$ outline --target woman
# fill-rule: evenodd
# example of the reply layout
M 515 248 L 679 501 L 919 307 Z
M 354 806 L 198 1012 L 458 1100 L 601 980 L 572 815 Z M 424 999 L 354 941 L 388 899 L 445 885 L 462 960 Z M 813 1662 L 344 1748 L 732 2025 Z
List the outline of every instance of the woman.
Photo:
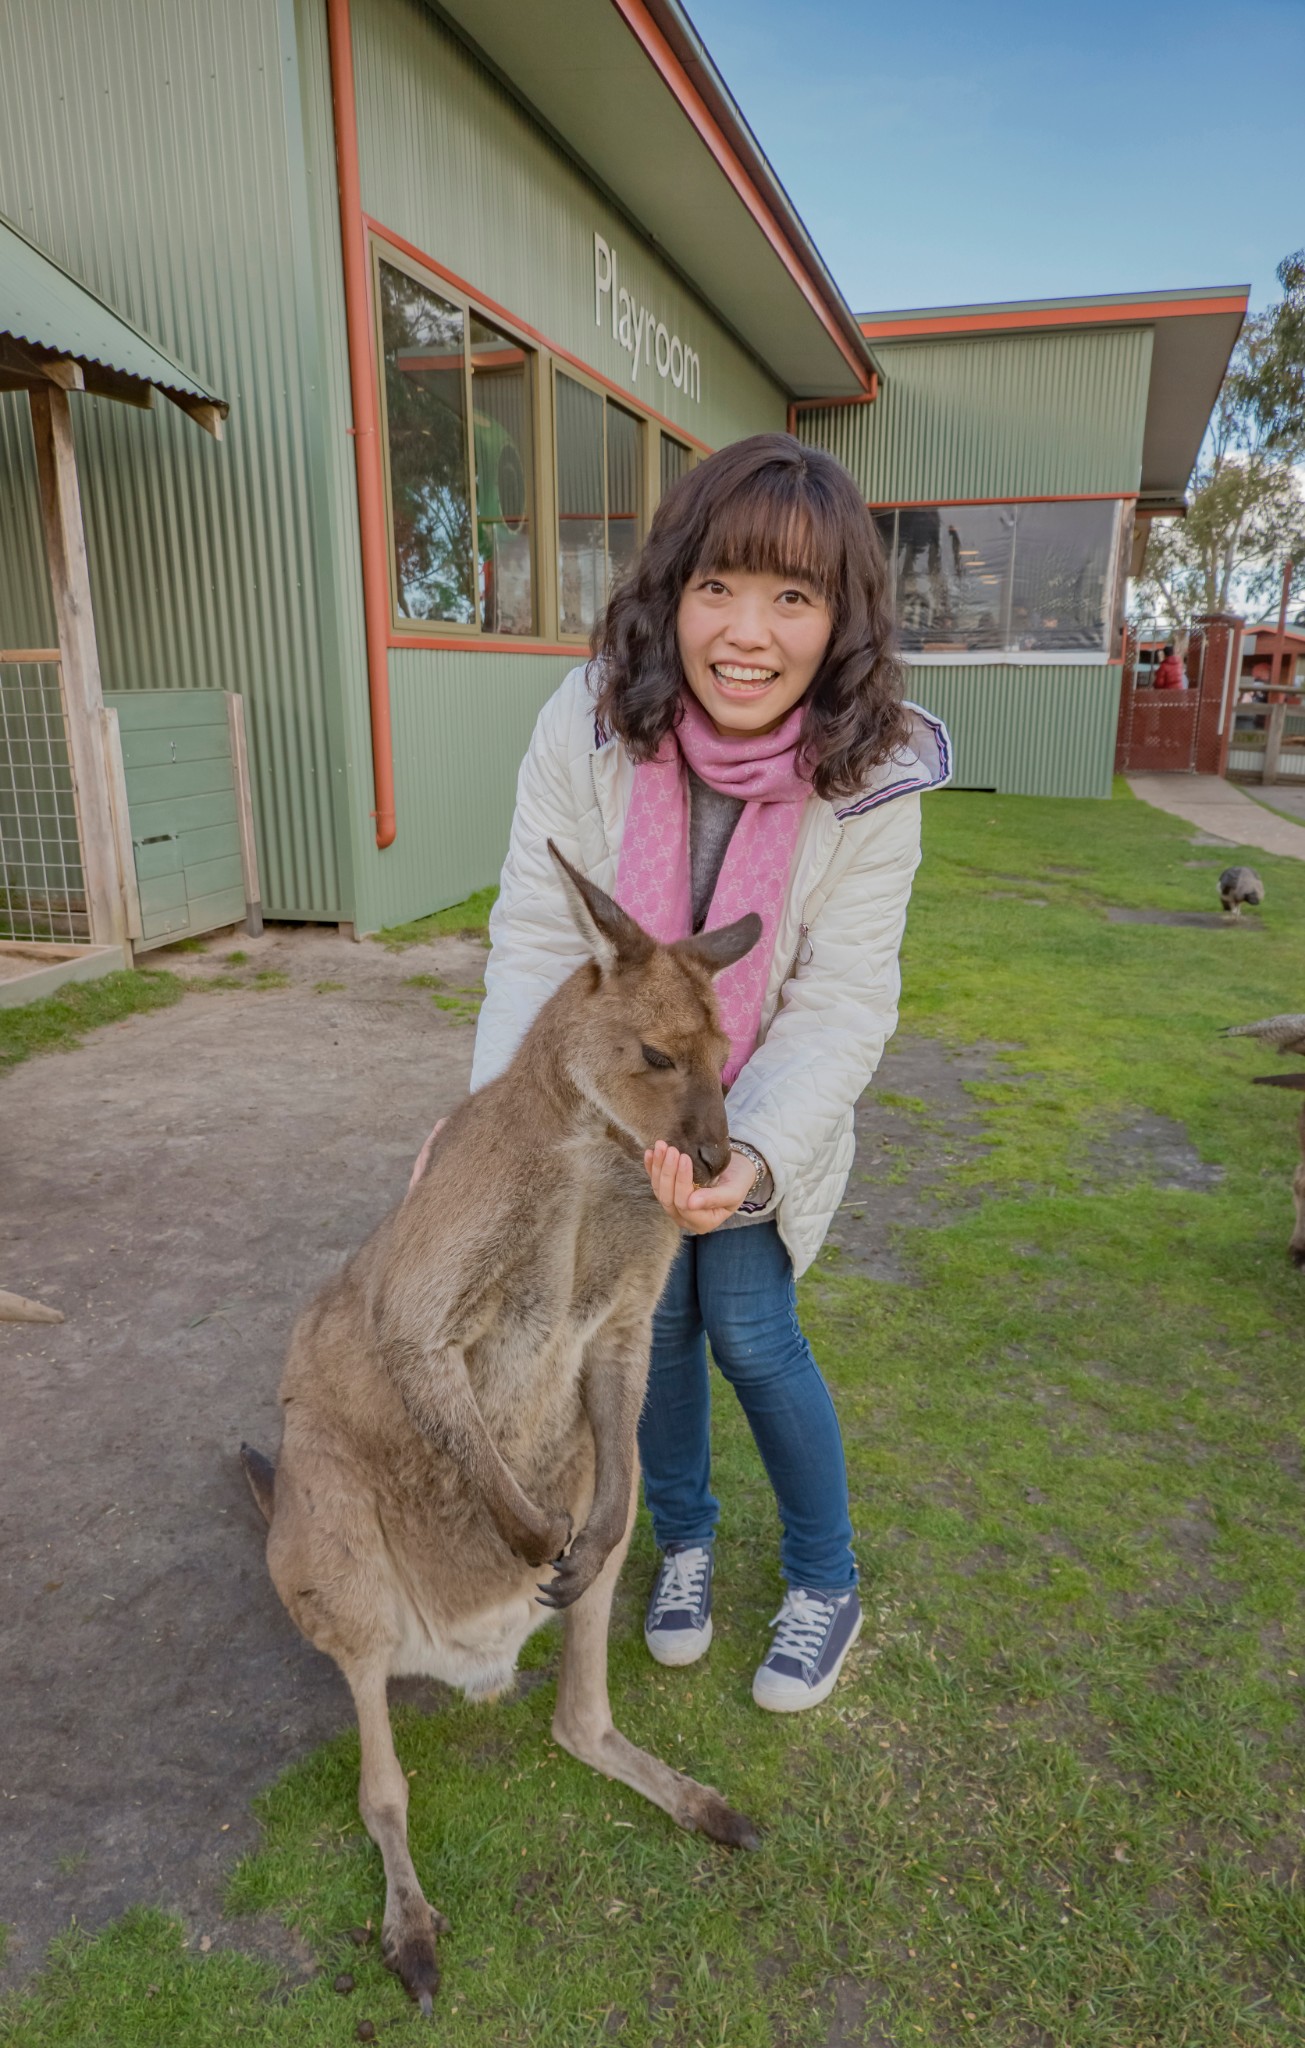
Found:
M 725 1070 L 733 1155 L 715 1184 L 695 1192 L 689 1160 L 660 1143 L 645 1159 L 654 1193 L 686 1234 L 657 1313 L 640 1449 L 645 1491 L 662 1559 L 648 1607 L 644 1638 L 659 1663 L 684 1666 L 710 1644 L 713 1543 L 720 1509 L 710 1487 L 708 1343 L 743 1407 L 778 1499 L 786 1595 L 752 1691 L 763 1708 L 794 1712 L 828 1697 L 861 1623 L 842 1443 L 834 1407 L 796 1318 L 794 1279 L 818 1253 L 854 1156 L 853 1110 L 897 1021 L 898 955 L 919 844 L 919 792 L 948 780 L 948 738 L 940 723 L 901 703 L 886 564 L 867 508 L 840 464 L 784 435 L 761 435 L 724 448 L 676 483 L 659 506 L 646 544 L 595 633 L 593 661 L 572 671 L 541 713 L 520 776 L 509 851 L 490 927 L 492 946 L 473 1062 L 473 1090 L 502 1072 L 542 1003 L 582 958 L 545 846 L 548 838 L 657 937 L 668 940 L 756 909 L 764 919 L 761 943 L 716 983 L 731 1051 Z

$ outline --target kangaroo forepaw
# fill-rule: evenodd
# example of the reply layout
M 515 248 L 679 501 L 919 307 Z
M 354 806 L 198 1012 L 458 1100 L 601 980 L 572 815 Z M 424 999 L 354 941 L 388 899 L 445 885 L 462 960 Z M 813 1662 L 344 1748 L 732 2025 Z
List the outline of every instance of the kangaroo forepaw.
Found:
M 440 1984 L 440 1971 L 436 1948 L 436 1935 L 448 1932 L 449 1923 L 443 1914 L 429 1907 L 423 1900 L 400 1921 L 382 1930 L 382 1952 L 385 1963 L 400 1979 L 405 1989 L 427 2018 L 432 2015 L 434 1995 Z
M 590 1588 L 603 1568 L 612 1546 L 588 1542 L 583 1532 L 568 1555 L 553 1558 L 554 1578 L 538 1587 L 539 1603 L 559 1612 L 570 1607 Z

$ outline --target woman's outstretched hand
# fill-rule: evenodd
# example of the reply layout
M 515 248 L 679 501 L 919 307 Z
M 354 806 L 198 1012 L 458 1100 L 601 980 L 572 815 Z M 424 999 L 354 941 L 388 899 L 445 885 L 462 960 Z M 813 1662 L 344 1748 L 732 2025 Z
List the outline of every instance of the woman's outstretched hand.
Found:
M 683 1230 L 697 1235 L 712 1232 L 734 1215 L 751 1190 L 756 1172 L 753 1161 L 735 1151 L 723 1172 L 708 1187 L 694 1188 L 691 1157 L 660 1141 L 643 1156 L 655 1197 Z

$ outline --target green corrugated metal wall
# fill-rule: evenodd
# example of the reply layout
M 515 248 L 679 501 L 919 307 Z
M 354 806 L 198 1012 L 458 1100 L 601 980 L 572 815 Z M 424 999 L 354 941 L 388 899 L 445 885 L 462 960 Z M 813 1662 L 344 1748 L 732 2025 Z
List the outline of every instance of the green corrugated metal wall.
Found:
M 365 211 L 590 365 L 712 446 L 762 426 L 784 428 L 786 396 L 722 327 L 496 80 L 481 68 L 418 0 L 352 0 L 362 193 Z M 701 355 L 701 403 L 692 401 L 643 362 L 632 385 L 627 354 L 595 317 L 593 236 L 596 230 L 617 250 L 622 282 Z
M 1135 493 L 1138 489 L 1153 334 L 1145 327 L 874 344 L 885 374 L 876 403 L 799 415 L 799 433 L 811 445 L 827 448 L 846 464 L 873 504 L 956 499 Z
M 354 0 L 353 19 L 363 204 L 371 215 L 547 336 L 629 389 L 626 358 L 593 316 L 593 233 L 615 244 L 626 282 L 701 352 L 702 402 L 694 405 L 643 368 L 632 392 L 712 445 L 785 422 L 785 397 L 585 180 L 572 163 L 418 0 Z M 454 901 L 496 877 L 506 846 L 517 769 L 536 713 L 573 661 L 584 657 L 395 649 L 390 656 L 399 835 L 383 854 L 375 849 L 354 466 L 346 428 L 350 414 L 324 8 L 315 0 L 299 0 L 297 12 L 318 303 L 332 545 L 340 569 L 332 587 L 335 638 L 342 649 L 347 752 L 356 766 L 350 824 L 359 929 L 373 929 Z
M 312 524 L 317 395 L 312 378 L 312 276 L 299 142 L 296 53 L 290 0 L 48 1 L 0 9 L 0 208 L 57 259 L 232 402 L 225 442 L 217 446 L 167 403 L 146 414 L 96 398 L 73 401 L 105 686 L 115 689 L 221 686 L 245 693 L 266 904 L 276 915 L 346 916 L 334 841 L 334 789 L 344 768 L 334 749 L 317 598 L 322 565 Z M 49 642 L 53 631 L 35 521 L 30 436 L 19 398 L 0 398 L 0 517 L 9 547 L 0 550 L 0 640 Z
M 1121 672 L 1118 665 L 1074 666 L 993 664 L 907 667 L 906 695 L 943 718 L 953 741 L 957 787 L 991 788 L 1005 794 L 1110 798 Z
M 828 449 L 848 466 L 871 504 L 977 499 L 1131 495 L 1138 491 L 1152 345 L 1150 328 L 1109 328 L 1077 333 L 1018 334 L 874 344 L 885 373 L 880 395 L 874 404 L 798 415 L 798 432 L 808 443 Z M 908 665 L 906 691 L 945 719 L 954 739 L 957 784 L 1023 794 L 1106 797 L 1110 795 L 1120 670 L 1104 661 L 1099 666 L 1035 663 Z

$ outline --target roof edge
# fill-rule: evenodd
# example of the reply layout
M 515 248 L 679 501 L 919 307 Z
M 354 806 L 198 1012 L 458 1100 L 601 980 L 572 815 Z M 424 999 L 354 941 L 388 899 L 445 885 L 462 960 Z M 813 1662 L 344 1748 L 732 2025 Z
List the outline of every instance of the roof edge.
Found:
M 1251 286 L 1227 285 L 1036 300 L 996 302 L 917 309 L 897 309 L 859 314 L 857 319 L 866 336 L 882 339 L 950 333 L 998 332 L 1041 327 L 1069 328 L 1105 324 L 1148 324 L 1161 318 L 1192 317 L 1207 314 L 1247 314 Z
M 663 42 L 681 76 L 701 102 L 799 268 L 808 289 L 806 293 L 866 386 L 879 367 L 861 324 L 832 277 L 810 233 L 679 0 L 611 0 L 691 119 L 694 113 L 672 71 L 662 64 L 643 27 L 649 24 Z
M 197 408 L 210 411 L 224 421 L 230 414 L 230 405 L 159 344 L 30 236 L 8 215 L 0 211 L 0 227 L 10 232 L 41 260 L 61 275 L 177 375 L 177 384 L 124 372 L 90 354 L 79 354 L 74 348 L 65 352 L 70 358 L 123 377 L 125 381 L 153 386 L 185 412 Z M 58 354 L 34 343 L 45 353 Z

